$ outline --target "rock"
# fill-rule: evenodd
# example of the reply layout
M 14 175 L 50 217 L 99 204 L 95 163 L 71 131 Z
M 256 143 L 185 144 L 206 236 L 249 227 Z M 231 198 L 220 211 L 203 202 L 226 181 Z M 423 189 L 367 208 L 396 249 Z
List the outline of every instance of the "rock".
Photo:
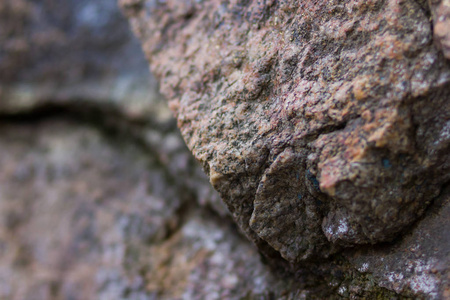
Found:
M 108 128 L 117 134 L 133 136 L 152 150 L 152 155 L 157 155 L 169 172 L 174 176 L 187 177 L 182 183 L 196 190 L 201 205 L 212 206 L 223 215 L 227 214 L 226 209 L 218 197 L 205 181 L 205 176 L 191 157 L 173 123 L 172 115 L 164 100 L 158 92 L 157 83 L 150 73 L 144 56 L 138 42 L 129 29 L 128 24 L 114 0 L 88 1 L 55 1 L 33 2 L 21 0 L 15 1 L 10 0 L 0 3 L 0 43 L 5 46 L 0 53 L 0 115 L 26 114 L 31 118 L 41 115 L 62 115 Z M 16 47 L 17 42 L 24 47 Z
M 446 136 L 449 118 L 449 65 L 432 43 L 432 30 L 426 14 L 415 1 L 382 1 L 341 3 L 336 1 L 321 4 L 280 2 L 243 3 L 238 1 L 227 4 L 216 1 L 196 3 L 189 1 L 169 1 L 162 3 L 150 1 L 136 10 L 136 1 L 129 14 L 155 72 L 162 82 L 162 89 L 178 119 L 178 124 L 190 148 L 210 174 L 211 182 L 220 192 L 239 224 L 250 236 L 263 239 L 291 262 L 306 260 L 313 256 L 326 257 L 336 248 L 391 240 L 416 220 L 448 180 L 448 160 L 449 140 Z M 291 250 L 291 243 L 305 246 Z M 125 9 L 132 4 L 124 2 Z
M 143 46 L 152 70 L 161 83 L 161 88 L 178 120 L 178 125 L 189 148 L 202 165 L 241 229 L 275 265 L 282 265 L 295 273 L 302 269 L 317 270 L 317 262 L 328 264 L 344 253 L 350 253 L 363 260 L 358 251 L 382 243 L 395 254 L 388 259 L 398 261 L 398 266 L 410 263 L 417 272 L 374 272 L 378 284 L 402 294 L 435 298 L 443 297 L 449 258 L 441 254 L 436 260 L 445 267 L 437 280 L 427 278 L 430 262 L 412 261 L 400 252 L 401 239 L 424 215 L 439 194 L 449 183 L 450 69 L 447 47 L 447 1 L 380 0 L 366 1 L 302 1 L 184 1 L 120 0 L 121 4 Z M 412 278 L 421 278 L 435 287 L 429 289 L 417 287 Z M 347 258 L 350 267 L 341 269 L 348 275 L 357 260 Z M 387 258 L 387 252 L 374 250 L 379 259 Z M 343 296 L 351 295 L 347 286 L 341 286 Z M 423 254 L 431 260 L 434 254 L 428 250 Z M 443 246 L 448 247 L 448 239 L 442 239 Z
M 164 171 L 151 166 L 158 162 L 146 156 L 132 145 L 120 150 L 111 145 L 96 129 L 72 124 L 59 120 L 53 120 L 32 124 L 11 125 L 3 123 L 0 129 L 2 146 L 0 160 L 3 166 L 0 178 L 1 195 L 0 200 L 0 242 L 2 250 L 0 254 L 0 297 L 6 299 L 120 299 L 142 279 L 136 274 L 127 274 L 126 269 L 128 257 L 135 243 L 155 243 L 163 240 L 182 222 L 176 212 L 184 201 L 167 181 Z
M 0 188 L 0 298 L 13 299 L 334 299 L 338 297 L 357 299 L 446 298 L 448 294 L 448 205 L 448 62 L 445 58 L 445 35 L 427 20 L 444 12 L 438 2 L 355 1 L 345 4 L 334 0 L 325 4 L 276 2 L 161 1 L 121 0 L 134 28 L 138 32 L 188 144 L 209 175 L 209 181 L 220 191 L 240 228 L 258 246 L 258 250 L 241 235 L 183 143 L 139 49 L 114 1 L 38 1 L 6 0 L 0 6 Z M 367 207 L 368 198 L 375 193 L 374 208 Z
M 450 59 L 450 32 L 448 28 L 450 28 L 450 1 L 446 0 L 429 0 L 433 18 L 433 29 L 435 41 L 438 47 L 440 47 L 444 54 L 447 59 Z
M 198 206 L 192 193 L 177 189 L 166 169 L 160 167 L 160 162 L 130 140 L 107 137 L 94 127 L 55 118 L 37 122 L 14 124 L 2 122 L 0 126 L 0 162 L 3 166 L 0 175 L 0 298 L 5 299 L 178 299 L 182 297 L 193 299 L 207 298 L 211 299 L 243 297 L 249 292 L 262 296 L 269 292 L 268 287 L 277 292 L 287 288 L 285 282 L 275 277 L 260 260 L 255 249 L 234 230 L 230 221 Z
M 176 297 L 207 298 L 279 295 L 288 287 L 288 283 L 272 274 L 269 268 L 261 262 L 256 249 L 238 233 L 217 195 L 185 146 L 151 75 L 139 46 L 129 30 L 114 1 L 19 1 L 13 0 L 0 3 L 0 145 L 0 223 L 0 299 L 172 299 Z M 223 278 L 216 278 L 225 268 L 227 273 Z M 24 48 L 14 46 L 15 41 L 23 42 Z
M 450 191 L 448 186 L 436 200 L 432 208 L 427 211 L 426 217 L 417 224 L 402 239 L 391 245 L 382 245 L 360 249 L 346 255 L 359 272 L 369 274 L 381 286 L 394 291 L 400 294 L 427 299 L 444 299 L 449 297 L 449 271 L 448 248 L 450 244 L 450 236 L 446 230 L 450 224 Z
M 2 111 L 17 111 L 52 102 L 60 104 L 86 100 L 93 102 L 119 106 L 130 117 L 144 117 L 149 114 L 156 116 L 162 121 L 166 121 L 172 117 L 157 91 L 156 81 L 149 74 L 147 65 L 139 46 L 129 29 L 126 21 L 118 9 L 115 1 L 108 0 L 92 1 L 35 1 L 17 0 L 19 1 L 3 1 L 0 5 L 0 42 L 3 46 L 0 55 L 0 91 Z

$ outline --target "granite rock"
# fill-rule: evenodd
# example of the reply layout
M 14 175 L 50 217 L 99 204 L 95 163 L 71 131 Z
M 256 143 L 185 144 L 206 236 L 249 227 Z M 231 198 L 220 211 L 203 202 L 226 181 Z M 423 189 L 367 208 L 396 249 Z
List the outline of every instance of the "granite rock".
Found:
M 439 15 L 445 13 L 445 0 L 435 10 L 434 44 L 429 6 L 417 1 L 301 1 L 167 1 L 121 1 L 142 44 L 154 73 L 161 82 L 161 88 L 177 118 L 179 127 L 188 146 L 209 175 L 212 185 L 218 190 L 240 227 L 258 244 L 269 245 L 292 263 L 326 257 L 345 247 L 391 241 L 417 220 L 449 180 L 450 68 L 445 56 L 448 27 L 439 23 L 447 21 Z
M 445 21 L 445 1 L 331 1 L 327 3 L 272 1 L 121 1 L 159 79 L 188 145 L 209 175 L 209 180 L 221 193 L 240 229 L 258 246 L 258 250 L 241 235 L 183 143 L 147 65 L 114 0 L 86 1 L 40 1 L 8 0 L 0 3 L 0 208 L 0 299 L 335 299 L 339 297 L 355 299 L 448 299 L 449 200 L 448 179 L 448 67 L 445 24 L 431 26 Z
M 448 296 L 448 245 L 448 233 L 435 228 L 447 222 L 446 204 L 450 169 L 450 65 L 448 53 L 448 1 L 401 0 L 337 1 L 258 1 L 120 0 L 121 4 L 149 60 L 152 71 L 160 82 L 162 91 L 178 121 L 178 126 L 189 148 L 209 176 L 211 184 L 218 190 L 240 228 L 258 247 L 269 262 L 294 274 L 316 273 L 329 279 L 329 284 L 340 296 L 357 298 L 373 283 L 405 296 L 439 299 Z M 422 246 L 421 258 L 409 256 L 403 251 Z M 426 246 L 435 238 L 439 240 L 434 250 Z M 339 272 L 347 276 L 345 280 L 336 279 Z M 415 245 L 412 236 L 421 240 Z

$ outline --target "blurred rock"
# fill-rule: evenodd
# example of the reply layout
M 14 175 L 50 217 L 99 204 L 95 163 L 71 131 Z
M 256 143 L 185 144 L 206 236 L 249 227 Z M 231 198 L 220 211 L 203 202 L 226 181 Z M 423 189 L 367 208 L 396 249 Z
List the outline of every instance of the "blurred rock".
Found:
M 0 50 L 0 104 L 1 110 L 13 111 L 28 108 L 40 103 L 56 102 L 61 103 L 89 100 L 119 106 L 123 112 L 131 117 L 145 116 L 152 112 L 153 117 L 166 121 L 172 116 L 157 92 L 157 84 L 149 74 L 147 64 L 137 42 L 130 31 L 114 0 L 72 0 L 66 1 L 48 0 L 42 1 L 10 0 L 0 3 L 0 42 L 2 46 Z
M 174 186 L 173 179 L 156 159 L 127 139 L 108 139 L 95 128 L 61 120 L 56 118 L 29 124 L 0 124 L 0 162 L 2 166 L 0 176 L 0 298 L 13 300 L 82 299 L 216 299 L 244 297 L 249 292 L 259 295 L 268 294 L 267 288 L 282 290 L 284 282 L 276 279 L 260 261 L 255 249 L 238 235 L 229 221 L 202 209 L 195 204 L 195 196 Z
M 120 299 L 135 279 L 124 273 L 129 249 L 134 241 L 145 244 L 155 243 L 162 240 L 179 226 L 180 221 L 176 212 L 186 199 L 182 199 L 168 181 L 166 174 L 157 168 L 154 159 L 147 157 L 133 147 L 108 142 L 94 129 L 66 124 L 60 121 L 48 121 L 43 123 L 28 125 L 4 125 L 0 127 L 1 145 L 0 161 L 3 167 L 0 177 L 0 220 L 1 224 L 0 285 L 0 299 Z
M 442 50 L 446 58 L 450 60 L 450 0 L 429 0 L 431 10 L 433 19 L 433 31 L 436 45 Z
M 260 260 L 257 250 L 240 236 L 218 196 L 189 152 L 180 136 L 166 104 L 157 91 L 157 84 L 148 71 L 147 63 L 115 1 L 14 1 L 0 2 L 0 163 L 0 295 L 0 299 L 151 299 L 244 297 L 248 295 L 263 296 L 273 292 L 280 295 L 287 283 L 273 275 Z
M 59 113 L 71 118 L 80 119 L 105 127 L 113 127 L 123 135 L 131 135 L 154 150 L 153 154 L 162 160 L 171 174 L 186 175 L 183 183 L 197 190 L 199 203 L 212 206 L 223 215 L 228 213 L 219 198 L 206 181 L 203 172 L 199 169 L 186 148 L 176 128 L 170 111 L 158 91 L 157 83 L 149 72 L 147 63 L 137 41 L 129 29 L 128 24 L 118 8 L 115 0 L 83 1 L 76 0 L 63 2 L 54 0 L 38 1 L 11 0 L 0 3 L 0 44 L 4 45 L 0 50 L 0 114 L 10 115 L 27 113 L 29 117 Z M 23 48 L 14 46 L 19 41 Z

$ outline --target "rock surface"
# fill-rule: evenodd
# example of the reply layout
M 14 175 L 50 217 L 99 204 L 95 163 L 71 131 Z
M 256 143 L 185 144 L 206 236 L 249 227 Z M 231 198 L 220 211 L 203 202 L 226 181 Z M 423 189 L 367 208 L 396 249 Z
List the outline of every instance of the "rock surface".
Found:
M 353 1 L 346 3 L 335 1 L 318 4 L 312 1 L 298 2 L 235 2 L 205 1 L 198 3 L 176 0 L 164 2 L 124 1 L 155 72 L 162 82 L 162 90 L 168 98 L 189 147 L 209 173 L 212 183 L 220 192 L 242 228 L 250 235 L 264 240 L 291 262 L 306 260 L 314 256 L 326 257 L 340 247 L 389 241 L 421 216 L 427 206 L 449 179 L 449 151 L 450 139 L 447 134 L 450 117 L 450 65 L 432 42 L 432 28 L 425 10 L 415 1 Z
M 147 63 L 138 42 L 130 31 L 128 24 L 114 0 L 86 1 L 77 0 L 61 2 L 52 0 L 39 2 L 17 0 L 0 3 L 0 44 L 5 45 L 0 51 L 0 115 L 26 115 L 31 118 L 41 115 L 60 114 L 70 118 L 81 119 L 100 126 L 111 128 L 118 134 L 133 136 L 152 149 L 152 154 L 158 157 L 173 176 L 186 176 L 184 182 L 199 191 L 199 201 L 206 205 L 212 205 L 222 214 L 226 214 L 226 210 L 217 196 L 204 181 L 204 176 L 186 150 L 173 121 L 172 115 L 165 102 L 159 93 L 156 81 L 149 73 Z
M 379 272 L 378 283 L 395 281 L 398 285 L 383 284 L 396 292 L 408 294 L 406 286 L 410 287 L 412 295 L 424 294 L 432 298 L 442 297 L 448 272 L 448 255 L 443 253 L 436 254 L 438 263 L 445 266 L 435 285 L 436 289 L 413 284 L 413 278 L 425 278 L 431 263 L 422 261 L 412 263 L 398 252 L 402 244 L 399 240 L 421 219 L 431 204 L 448 184 L 450 177 L 450 63 L 448 59 L 448 1 L 381 0 L 363 1 L 184 1 L 120 0 L 121 4 L 142 44 L 153 71 L 161 83 L 161 90 L 168 100 L 187 145 L 209 175 L 211 183 L 219 192 L 242 230 L 275 265 L 283 264 L 278 255 L 288 262 L 286 269 L 298 270 L 329 258 L 333 262 L 342 250 L 363 260 L 368 258 L 356 249 L 371 249 L 369 245 L 392 242 L 387 251 L 373 250 L 383 260 L 392 250 L 402 266 L 411 263 L 410 274 Z M 430 261 L 435 253 L 430 250 L 425 255 Z
M 152 113 L 163 121 L 171 117 L 156 90 L 156 82 L 148 74 L 148 68 L 144 58 L 140 53 L 139 46 L 129 29 L 126 21 L 118 9 L 115 1 L 108 0 L 90 1 L 58 1 L 54 0 L 38 1 L 16 0 L 18 1 L 3 1 L 0 5 L 0 42 L 2 46 L 0 54 L 1 109 L 10 111 L 23 110 L 41 104 L 52 102 L 61 103 L 88 100 L 92 102 L 119 106 L 123 112 L 131 117 L 137 117 Z
M 434 16 L 434 25 L 445 21 L 445 1 L 409 2 L 382 1 L 317 4 L 307 0 L 302 8 L 282 1 L 216 3 L 212 1 L 120 1 L 144 42 L 144 47 L 175 113 L 188 145 L 210 174 L 210 181 L 221 192 L 240 228 L 255 242 L 263 256 L 239 232 L 219 198 L 187 150 L 147 68 L 147 64 L 114 0 L 27 1 L 9 0 L 0 2 L 0 237 L 0 299 L 335 299 L 339 297 L 358 299 L 449 298 L 449 225 L 448 155 L 448 63 L 445 59 L 446 31 L 430 25 L 427 17 Z M 374 188 L 379 195 L 380 212 L 364 207 Z M 401 214 L 380 219 L 389 205 Z M 356 208 L 347 192 L 360 193 Z M 366 213 L 374 222 L 357 219 L 360 212 Z M 369 245 L 396 236 L 393 242 Z M 404 195 L 398 207 L 392 197 Z M 371 171 L 378 176 L 367 182 Z M 419 188 L 410 182 L 422 181 Z
M 434 28 L 433 30 L 435 41 L 437 46 L 440 47 L 444 54 L 447 59 L 450 59 L 450 30 L 449 32 L 450 24 L 450 1 L 446 0 L 429 0 L 429 2 L 433 18 L 433 24 Z
M 280 295 L 288 286 L 288 282 L 277 278 L 260 260 L 256 249 L 238 233 L 218 197 L 184 145 L 165 102 L 156 90 L 156 82 L 150 75 L 143 55 L 115 1 L 11 1 L 0 2 L 0 163 L 0 298 L 13 300 L 82 299 L 218 299 L 226 297 L 264 296 L 273 293 Z
M 39 122 L 4 123 L 0 124 L 0 162 L 2 166 L 0 177 L 0 298 L 13 300 L 82 299 L 186 299 L 241 297 L 250 292 L 256 296 L 268 294 L 268 286 L 275 291 L 282 290 L 285 283 L 273 276 L 268 268 L 261 263 L 255 249 L 235 232 L 229 221 L 197 206 L 195 196 L 189 191 L 176 186 L 167 171 L 156 158 L 130 140 L 113 138 L 87 124 L 69 122 L 56 116 Z

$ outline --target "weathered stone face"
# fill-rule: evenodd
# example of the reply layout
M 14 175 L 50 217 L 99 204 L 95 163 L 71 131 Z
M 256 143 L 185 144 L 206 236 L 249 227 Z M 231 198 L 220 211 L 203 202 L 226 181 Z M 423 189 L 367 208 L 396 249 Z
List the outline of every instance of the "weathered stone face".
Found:
M 450 117 L 450 66 L 444 38 L 433 42 L 433 31 L 428 6 L 418 1 L 375 0 L 369 1 L 165 1 L 121 0 L 122 4 L 143 44 L 153 71 L 160 80 L 162 91 L 168 99 L 188 146 L 209 174 L 212 185 L 219 191 L 240 227 L 265 251 L 270 248 L 277 250 L 288 261 L 297 262 L 330 255 L 343 247 L 391 240 L 420 217 L 427 206 L 449 179 Z M 447 36 L 435 31 L 434 36 Z
M 342 185 L 334 195 L 324 189 L 319 160 L 337 155 L 345 167 L 347 156 L 339 156 L 339 151 L 354 146 L 345 142 L 350 136 L 358 147 L 361 122 L 351 117 L 353 106 L 334 106 L 335 118 L 344 118 L 342 125 L 321 127 L 311 135 L 296 136 L 295 132 L 330 120 L 321 93 L 315 101 L 307 91 L 300 99 L 294 94 L 286 101 L 290 88 L 302 84 L 290 79 L 304 69 L 323 77 L 323 53 L 312 47 L 310 60 L 300 64 L 297 58 L 282 60 L 283 48 L 270 52 L 271 47 L 287 46 L 286 42 L 258 47 L 258 43 L 234 45 L 240 49 L 228 58 L 230 34 L 242 32 L 234 41 L 249 41 L 266 26 L 264 39 L 275 39 L 271 34 L 285 35 L 283 26 L 299 27 L 298 6 L 282 13 L 290 20 L 280 24 L 279 2 L 253 15 L 242 15 L 253 2 L 225 3 L 218 9 L 213 2 L 202 2 L 217 11 L 203 11 L 200 4 L 168 2 L 176 13 L 154 11 L 164 22 L 152 24 L 143 9 L 167 9 L 156 1 L 123 0 L 134 20 L 135 27 L 160 44 L 147 46 L 154 65 L 162 72 L 166 93 L 176 92 L 187 96 L 176 110 L 186 112 L 183 120 L 211 124 L 211 149 L 199 140 L 191 142 L 202 148 L 203 161 L 212 182 L 221 190 L 240 225 L 268 258 L 261 260 L 255 248 L 242 238 L 202 172 L 192 160 L 178 134 L 164 100 L 160 98 L 140 51 L 118 10 L 115 0 L 47 0 L 43 1 L 3 0 L 0 4 L 0 245 L 0 299 L 7 299 L 231 299 L 335 299 L 339 296 L 352 299 L 396 299 L 404 296 L 416 299 L 449 299 L 450 187 L 447 183 L 422 217 L 391 243 L 352 247 L 327 259 L 323 257 L 362 238 L 349 224 L 344 194 Z M 417 154 L 418 164 L 424 166 L 420 175 L 447 181 L 446 142 L 448 130 L 441 125 L 448 121 L 446 102 L 437 99 L 446 96 L 446 63 L 442 59 L 446 34 L 437 24 L 446 21 L 445 1 L 436 1 L 416 0 L 425 15 L 433 18 L 433 37 L 407 59 L 430 52 L 437 60 L 426 70 L 417 70 L 410 78 L 425 78 L 407 83 L 430 90 L 404 99 L 397 120 L 411 114 Z M 199 61 L 212 62 L 213 69 L 200 69 L 180 50 L 181 55 L 167 59 L 163 52 L 175 54 L 171 47 L 188 40 L 188 34 L 212 52 L 191 53 Z M 239 83 L 246 89 L 237 91 L 230 101 L 217 104 L 212 88 L 217 87 L 218 95 L 228 94 L 226 86 L 220 87 L 217 82 L 227 82 L 217 70 L 225 73 L 246 72 L 250 75 Z M 385 176 L 379 172 L 411 172 L 410 154 L 401 152 L 398 156 L 384 158 L 374 171 L 375 179 Z M 196 109 L 189 96 L 210 92 L 202 101 L 213 99 L 215 118 L 208 121 L 209 112 L 200 101 Z M 322 23 L 337 11 L 310 11 L 311 6 L 304 6 L 304 14 L 318 16 L 309 25 Z M 357 24 L 374 10 L 387 9 L 384 2 L 373 8 L 372 1 L 352 19 Z M 314 44 L 317 26 L 302 34 L 306 42 L 297 42 L 296 50 Z M 167 85 L 176 82 L 180 67 L 192 68 L 180 89 Z M 373 90 L 362 85 L 347 91 L 360 97 L 366 93 L 381 93 L 382 86 Z M 219 38 L 208 40 L 225 27 L 223 47 L 215 48 Z M 200 132 L 183 122 L 184 129 L 196 132 L 197 138 L 208 137 L 207 128 Z M 203 22 L 196 32 L 187 33 L 189 22 Z M 389 126 L 400 132 L 411 123 L 398 122 Z M 260 49 L 273 53 L 274 60 L 265 61 Z M 330 64 L 343 75 L 354 67 L 346 61 L 347 70 Z M 266 132 L 262 126 L 269 123 L 254 116 L 265 116 L 273 128 Z M 307 115 L 293 113 L 294 105 L 308 111 Z M 370 114 L 379 111 L 377 104 L 361 98 L 372 105 Z M 389 173 L 397 183 L 384 179 L 391 186 L 403 182 Z M 337 99 L 353 101 L 344 91 Z M 329 140 L 340 131 L 345 133 L 330 144 Z M 205 20 L 211 17 L 218 27 L 210 27 Z M 263 59 L 251 69 L 253 56 Z M 384 72 L 397 74 L 390 64 Z M 188 81 L 205 74 L 197 84 Z M 335 50 L 343 52 L 353 48 L 346 46 Z M 311 86 L 319 85 L 310 74 Z M 275 111 L 280 104 L 285 105 L 281 113 Z M 355 190 L 356 179 L 347 182 Z M 199 110 L 205 118 L 195 120 Z M 163 30 L 146 32 L 152 26 Z M 344 44 L 357 43 L 358 36 Z M 364 158 L 374 155 L 372 147 Z M 243 103 L 255 111 L 243 110 Z M 329 44 L 324 49 L 334 55 Z M 300 264 L 290 264 L 280 256 Z M 255 137 L 259 129 L 266 133 Z M 321 112 L 325 119 L 314 117 Z M 223 55 L 221 63 L 213 62 Z

